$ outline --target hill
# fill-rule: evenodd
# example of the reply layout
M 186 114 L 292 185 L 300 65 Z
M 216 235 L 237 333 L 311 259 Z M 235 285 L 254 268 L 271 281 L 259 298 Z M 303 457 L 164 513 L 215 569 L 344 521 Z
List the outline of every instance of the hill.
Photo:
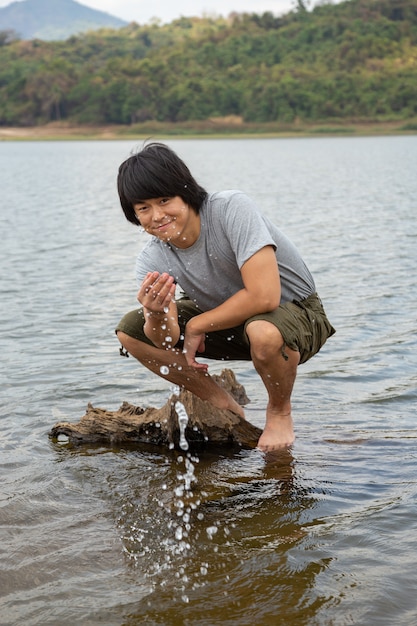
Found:
M 151 24 L 143 26 L 133 23 L 119 30 L 104 29 L 70 37 L 67 41 L 13 41 L 0 35 L 0 126 L 32 126 L 56 121 L 83 124 L 194 123 L 225 117 L 251 124 L 282 124 L 304 122 L 348 123 L 354 121 L 410 120 L 417 116 L 417 0 L 352 0 L 333 5 L 323 4 L 308 12 L 300 1 L 297 9 L 279 18 L 271 14 L 235 14 L 227 18 L 181 18 L 167 25 Z
M 116 28 L 126 26 L 126 22 L 107 13 L 89 8 L 73 0 L 23 0 L 9 5 L 0 9 L 0 30 L 14 30 L 22 39 L 62 40 L 72 35 L 105 27 Z

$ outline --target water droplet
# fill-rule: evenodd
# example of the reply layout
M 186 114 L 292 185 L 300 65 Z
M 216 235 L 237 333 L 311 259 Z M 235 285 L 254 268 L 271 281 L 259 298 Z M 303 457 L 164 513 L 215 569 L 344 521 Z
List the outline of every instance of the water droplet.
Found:
M 169 374 L 169 368 L 166 366 L 161 366 L 160 369 L 160 373 L 165 376 Z
M 172 337 L 170 336 L 166 336 L 165 338 L 165 342 L 170 343 L 172 342 Z
M 206 531 L 209 538 L 212 539 L 214 535 L 218 532 L 218 528 L 215 526 L 211 526 L 207 528 L 206 527 Z

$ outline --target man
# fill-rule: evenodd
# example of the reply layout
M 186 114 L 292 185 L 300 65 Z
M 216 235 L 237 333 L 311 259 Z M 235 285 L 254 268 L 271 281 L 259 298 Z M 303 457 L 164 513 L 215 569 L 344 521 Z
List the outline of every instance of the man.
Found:
M 258 443 L 258 448 L 266 452 L 290 446 L 295 439 L 291 411 L 291 396 L 298 365 L 313 356 L 334 332 L 315 290 L 314 280 L 294 245 L 258 210 L 254 202 L 240 191 L 226 191 L 209 194 L 198 184 L 183 161 L 165 144 L 152 143 L 120 165 L 118 179 L 118 193 L 126 218 L 134 224 L 139 225 L 152 237 L 138 257 L 136 270 L 139 289 L 137 297 L 143 308 L 128 313 L 117 326 L 116 332 L 123 347 L 151 371 L 188 390 L 219 408 L 231 410 L 244 417 L 243 408 L 209 376 L 207 364 L 197 361 L 199 356 L 222 360 L 251 360 L 265 385 L 268 395 L 265 427 Z M 184 293 L 175 300 L 178 286 Z

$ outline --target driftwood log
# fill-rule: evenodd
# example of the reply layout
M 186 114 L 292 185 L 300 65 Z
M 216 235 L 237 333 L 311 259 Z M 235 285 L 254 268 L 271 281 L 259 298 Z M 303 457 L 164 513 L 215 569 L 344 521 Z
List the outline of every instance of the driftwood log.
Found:
M 262 431 L 231 411 L 218 409 L 208 402 L 201 400 L 190 392 L 183 390 L 177 395 L 173 394 L 162 408 L 142 408 L 124 402 L 117 411 L 110 411 L 88 405 L 86 413 L 78 423 L 59 422 L 51 429 L 50 436 L 55 441 L 64 435 L 71 444 L 150 444 L 180 449 L 182 440 L 179 422 L 182 405 L 185 409 L 188 419 L 184 434 L 190 448 L 210 445 L 223 446 L 238 446 L 252 449 L 256 444 Z M 224 370 L 221 374 L 213 377 L 223 387 L 227 389 L 239 404 L 243 405 L 249 402 L 244 387 L 237 382 L 234 373 L 230 370 Z

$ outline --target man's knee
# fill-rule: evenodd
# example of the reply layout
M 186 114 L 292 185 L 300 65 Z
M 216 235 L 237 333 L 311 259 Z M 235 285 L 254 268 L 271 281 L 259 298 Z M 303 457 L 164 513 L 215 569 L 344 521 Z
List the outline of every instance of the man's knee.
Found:
M 146 345 L 142 341 L 132 336 L 121 330 L 116 330 L 116 334 L 118 339 L 122 345 L 127 351 L 131 351 L 131 350 L 134 345 L 135 351 L 140 350 L 141 344 Z
M 124 332 L 120 330 L 116 330 L 116 335 L 122 345 L 123 345 L 131 339 L 132 339 L 129 335 Z
M 246 330 L 250 343 L 252 358 L 261 361 L 266 361 L 276 355 L 284 346 L 284 341 L 280 331 L 275 325 L 267 321 L 256 320 L 248 325 Z
M 129 352 L 131 349 L 131 343 L 132 337 L 120 330 L 116 330 L 116 335 L 121 345 L 120 350 L 120 355 L 128 357 L 129 356 Z
M 134 337 L 121 330 L 116 330 L 116 334 L 121 344 L 120 353 L 123 356 L 129 356 L 129 354 L 133 356 L 140 361 L 143 359 L 146 360 L 149 358 L 149 350 L 156 347 L 150 342 L 142 340 Z

